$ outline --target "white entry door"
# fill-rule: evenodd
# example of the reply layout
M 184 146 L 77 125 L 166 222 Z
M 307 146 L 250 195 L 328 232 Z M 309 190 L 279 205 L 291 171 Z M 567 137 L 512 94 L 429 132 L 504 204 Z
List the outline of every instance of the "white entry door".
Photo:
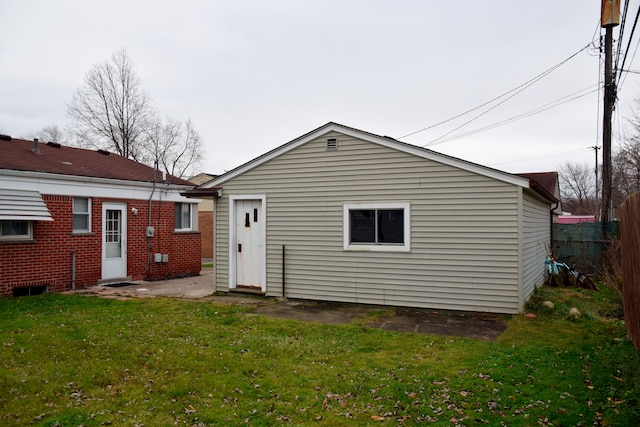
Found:
M 127 256 L 126 213 L 126 205 L 117 203 L 104 203 L 102 211 L 102 279 L 126 278 L 127 274 Z
M 262 241 L 264 234 L 264 217 L 262 211 L 262 200 L 235 200 L 235 240 L 236 280 L 235 286 L 242 287 L 261 288 L 264 292 L 264 287 L 262 281 L 262 271 L 264 263 L 263 254 L 264 242 Z

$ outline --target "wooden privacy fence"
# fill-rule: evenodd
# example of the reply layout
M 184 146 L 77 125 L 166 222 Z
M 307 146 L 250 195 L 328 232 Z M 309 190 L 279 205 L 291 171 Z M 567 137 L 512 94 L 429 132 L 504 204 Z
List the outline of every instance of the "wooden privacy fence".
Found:
M 623 276 L 623 284 L 624 318 L 628 333 L 631 340 L 638 351 L 640 351 L 640 192 L 637 192 L 628 198 L 621 208 L 621 252 Z
M 577 268 L 586 273 L 599 273 L 603 265 L 603 255 L 609 248 L 611 243 L 617 238 L 618 230 L 618 222 L 595 222 L 593 223 L 561 224 L 554 224 L 554 254 L 557 259 L 571 265 L 575 265 Z

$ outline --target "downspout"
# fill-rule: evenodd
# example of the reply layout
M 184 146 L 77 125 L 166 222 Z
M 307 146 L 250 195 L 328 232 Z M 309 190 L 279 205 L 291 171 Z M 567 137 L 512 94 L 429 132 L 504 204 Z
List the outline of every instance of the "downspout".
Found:
M 554 259 L 556 254 L 555 255 L 554 234 L 554 225 L 553 218 L 554 212 L 558 207 L 560 202 L 556 202 L 554 207 L 550 210 L 550 254 Z
M 152 260 L 152 248 L 151 239 L 150 235 L 148 231 L 150 229 L 152 222 L 152 199 L 155 192 L 156 186 L 157 168 L 158 164 L 157 159 L 154 163 L 153 184 L 152 191 L 148 200 L 148 221 L 147 230 L 145 231 L 145 235 L 147 240 L 148 258 L 147 266 L 143 274 L 144 278 L 148 278 L 148 272 L 149 272 Z
M 285 265 L 286 267 L 285 258 L 285 245 L 282 245 L 282 298 L 286 300 L 285 282 L 286 284 L 285 277 Z
M 76 251 L 72 251 L 71 253 L 72 257 L 72 271 L 71 286 L 72 290 L 76 290 Z

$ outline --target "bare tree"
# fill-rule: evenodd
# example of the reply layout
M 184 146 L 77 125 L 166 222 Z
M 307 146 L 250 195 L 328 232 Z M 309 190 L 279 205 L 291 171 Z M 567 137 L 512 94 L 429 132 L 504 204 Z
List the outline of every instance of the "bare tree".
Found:
M 77 142 L 81 146 L 87 146 L 114 151 L 123 156 L 143 162 L 144 140 L 154 112 L 149 96 L 142 90 L 140 81 L 124 47 L 113 54 L 110 62 L 106 62 L 95 65 L 85 78 L 84 85 L 77 89 L 67 107 L 67 113 L 71 120 Z
M 55 124 L 51 124 L 44 127 L 38 132 L 39 137 L 42 141 L 60 143 L 64 142 L 66 139 L 65 131 L 62 128 Z
M 640 190 L 640 135 L 635 135 L 630 137 L 626 137 L 618 146 L 613 158 L 613 206 L 619 206 L 633 192 Z
M 582 164 L 571 162 L 567 162 L 561 166 L 559 171 L 561 195 L 563 207 L 574 214 L 581 215 L 596 215 L 598 208 L 598 199 L 595 190 L 595 180 L 594 173 L 590 166 L 586 163 Z
M 159 166 L 168 173 L 181 178 L 189 175 L 199 167 L 202 156 L 202 141 L 197 131 L 195 130 L 191 121 L 180 122 L 167 117 L 165 124 L 157 119 L 151 128 L 148 135 L 153 151 L 153 156 L 158 162 Z
M 71 125 L 77 145 L 113 151 L 121 155 L 149 165 L 156 165 L 171 175 L 182 177 L 199 166 L 202 155 L 202 140 L 190 121 L 182 122 L 167 118 L 164 122 L 158 118 L 149 96 L 142 90 L 140 80 L 137 75 L 125 49 L 121 49 L 113 54 L 111 61 L 96 65 L 87 75 L 83 86 L 78 89 L 67 106 L 67 114 L 73 120 Z

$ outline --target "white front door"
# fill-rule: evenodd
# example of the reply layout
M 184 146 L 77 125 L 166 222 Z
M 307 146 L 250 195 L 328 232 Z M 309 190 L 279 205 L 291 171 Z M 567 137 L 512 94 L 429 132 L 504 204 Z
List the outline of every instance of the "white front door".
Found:
M 127 274 L 127 250 L 126 219 L 126 205 L 118 203 L 104 203 L 102 210 L 102 279 L 126 278 Z
M 265 217 L 262 211 L 263 207 L 263 200 L 249 199 L 251 200 L 234 200 L 235 244 L 232 249 L 235 260 L 235 283 L 231 283 L 231 287 L 242 287 L 259 288 L 265 292 L 264 275 L 264 255 Z

